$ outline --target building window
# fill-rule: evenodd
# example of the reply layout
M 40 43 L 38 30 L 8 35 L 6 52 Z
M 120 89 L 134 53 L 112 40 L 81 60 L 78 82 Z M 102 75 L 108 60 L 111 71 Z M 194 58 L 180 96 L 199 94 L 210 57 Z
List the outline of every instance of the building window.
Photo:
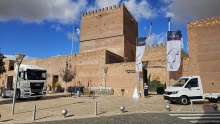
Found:
M 9 71 L 14 70 L 14 66 L 9 66 Z

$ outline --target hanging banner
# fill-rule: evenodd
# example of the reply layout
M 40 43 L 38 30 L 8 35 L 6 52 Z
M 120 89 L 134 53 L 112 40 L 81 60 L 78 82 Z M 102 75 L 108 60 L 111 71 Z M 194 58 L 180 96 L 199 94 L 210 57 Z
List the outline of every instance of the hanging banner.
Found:
M 136 51 L 136 72 L 142 72 L 142 64 L 141 60 L 143 56 L 145 49 L 145 47 L 146 37 L 139 37 L 137 38 Z
M 181 31 L 168 31 L 167 34 L 167 71 L 177 71 L 179 69 L 181 60 L 181 50 L 182 42 L 181 40 L 182 36 Z

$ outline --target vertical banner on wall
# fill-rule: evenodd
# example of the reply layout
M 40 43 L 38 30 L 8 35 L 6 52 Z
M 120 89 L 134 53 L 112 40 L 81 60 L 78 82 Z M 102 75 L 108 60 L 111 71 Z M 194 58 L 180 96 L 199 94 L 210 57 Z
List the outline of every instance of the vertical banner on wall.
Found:
M 143 56 L 145 49 L 145 45 L 146 37 L 139 37 L 137 38 L 136 51 L 136 72 L 142 72 L 142 64 L 141 60 Z
M 181 31 L 177 30 L 179 31 L 168 31 L 167 34 L 167 71 L 177 71 L 179 69 L 181 60 L 181 50 L 182 42 L 181 40 L 182 36 Z

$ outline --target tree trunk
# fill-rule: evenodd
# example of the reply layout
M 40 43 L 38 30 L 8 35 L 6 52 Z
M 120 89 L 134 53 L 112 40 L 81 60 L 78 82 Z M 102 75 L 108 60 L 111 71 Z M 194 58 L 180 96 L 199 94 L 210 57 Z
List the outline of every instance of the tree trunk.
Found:
M 68 96 L 67 91 L 67 82 L 65 82 L 66 84 L 65 93 L 66 91 L 66 98 Z

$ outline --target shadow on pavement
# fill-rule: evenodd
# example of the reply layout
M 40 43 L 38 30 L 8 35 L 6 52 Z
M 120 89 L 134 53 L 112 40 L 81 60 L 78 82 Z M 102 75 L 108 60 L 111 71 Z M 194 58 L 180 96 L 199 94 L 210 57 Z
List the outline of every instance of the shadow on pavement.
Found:
M 45 100 L 56 99 L 62 97 L 66 97 L 66 95 L 64 94 L 54 94 L 56 95 L 52 95 L 41 98 L 40 100 Z M 11 104 L 13 100 L 13 98 L 4 98 L 4 99 L 0 101 L 0 105 L 5 104 Z M 34 100 L 35 101 L 39 101 L 35 99 L 37 98 L 26 98 L 28 99 L 24 99 L 16 100 L 16 103 L 25 102 L 32 102 Z
M 48 116 L 35 119 L 36 120 L 40 120 L 46 118 L 53 117 L 55 115 L 52 115 Z
M 1 120 L 0 122 L 6 122 L 14 120 L 12 119 L 9 119 L 5 120 Z

